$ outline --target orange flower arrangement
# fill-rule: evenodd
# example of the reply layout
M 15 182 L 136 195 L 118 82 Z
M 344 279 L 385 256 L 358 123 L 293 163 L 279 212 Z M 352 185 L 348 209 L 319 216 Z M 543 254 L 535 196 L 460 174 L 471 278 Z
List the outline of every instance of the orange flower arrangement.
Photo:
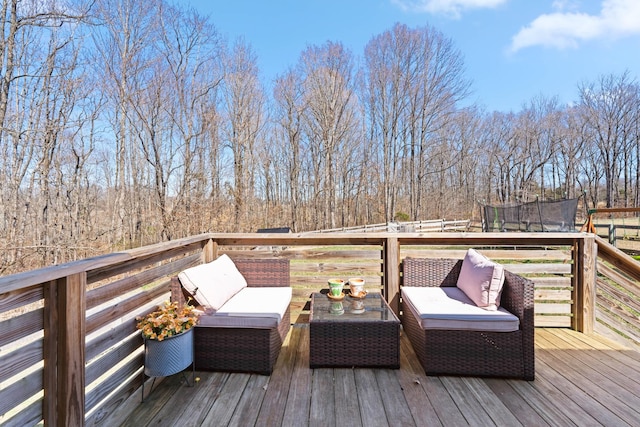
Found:
M 184 332 L 192 328 L 197 322 L 198 314 L 194 311 L 194 307 L 186 304 L 181 307 L 175 302 L 166 301 L 163 305 L 159 306 L 157 310 L 148 314 L 145 316 L 137 317 L 137 327 L 142 333 L 145 338 L 161 341 L 167 338 Z

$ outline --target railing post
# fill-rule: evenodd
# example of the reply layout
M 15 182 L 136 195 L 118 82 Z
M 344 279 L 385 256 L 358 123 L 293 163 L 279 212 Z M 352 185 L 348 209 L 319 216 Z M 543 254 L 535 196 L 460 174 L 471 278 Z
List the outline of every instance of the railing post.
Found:
M 45 402 L 45 425 L 70 426 L 83 426 L 85 415 L 85 345 L 86 323 L 86 272 L 81 272 L 60 279 L 46 286 L 46 294 L 49 306 L 45 311 Z
M 594 235 L 586 234 L 582 238 L 575 241 L 573 248 L 573 271 L 574 301 L 573 308 L 572 329 L 588 334 L 594 333 L 595 323 L 596 285 L 597 266 L 596 268 L 597 256 L 597 248 Z
M 616 226 L 612 224 L 610 224 L 608 228 L 608 238 L 609 242 L 612 246 L 616 246 L 616 238 L 617 240 L 616 233 Z
M 208 263 L 216 259 L 218 255 L 218 246 L 217 242 L 210 238 L 203 246 L 202 261 L 204 263 Z
M 400 273 L 399 269 L 400 261 L 400 249 L 397 237 L 387 237 L 384 242 L 383 247 L 383 262 L 384 296 L 393 311 L 397 315 L 399 315 L 400 307 Z

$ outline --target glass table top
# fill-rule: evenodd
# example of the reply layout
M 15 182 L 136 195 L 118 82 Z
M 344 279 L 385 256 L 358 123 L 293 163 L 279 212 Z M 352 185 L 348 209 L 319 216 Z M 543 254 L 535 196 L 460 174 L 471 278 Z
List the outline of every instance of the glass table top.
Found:
M 336 322 L 360 322 L 389 321 L 398 322 L 397 318 L 381 295 L 380 293 L 369 293 L 363 298 L 353 298 L 347 294 L 341 301 L 332 300 L 325 293 L 312 293 L 312 309 L 310 322 L 321 322 L 325 321 Z

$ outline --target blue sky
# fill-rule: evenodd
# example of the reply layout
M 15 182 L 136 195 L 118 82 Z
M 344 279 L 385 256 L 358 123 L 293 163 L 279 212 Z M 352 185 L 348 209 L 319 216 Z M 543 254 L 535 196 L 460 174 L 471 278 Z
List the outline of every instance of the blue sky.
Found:
M 231 42 L 240 37 L 250 43 L 257 55 L 262 77 L 267 83 L 296 63 L 302 51 L 309 45 L 321 45 L 328 41 L 341 42 L 358 58 L 362 57 L 365 45 L 376 35 L 390 29 L 397 21 L 413 28 L 431 25 L 451 39 L 464 58 L 466 75 L 472 82 L 473 93 L 469 101 L 478 103 L 490 111 L 519 111 L 526 102 L 539 95 L 558 97 L 561 103 L 571 103 L 578 98 L 578 83 L 595 82 L 602 75 L 629 72 L 631 77 L 640 82 L 640 0 L 232 0 L 181 0 L 209 17 L 220 33 Z

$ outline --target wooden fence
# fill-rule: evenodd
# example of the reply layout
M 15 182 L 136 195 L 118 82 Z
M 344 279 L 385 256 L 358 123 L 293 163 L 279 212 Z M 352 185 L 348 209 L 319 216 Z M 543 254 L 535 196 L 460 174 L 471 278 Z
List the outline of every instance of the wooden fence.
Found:
M 401 222 L 394 222 L 374 224 L 370 224 L 362 226 L 342 227 L 338 228 L 317 230 L 308 232 L 309 233 L 342 233 L 347 232 L 351 233 L 374 232 L 433 232 L 456 231 L 468 231 L 471 226 L 471 220 L 456 220 L 435 219 L 431 220 L 425 220 Z
M 34 425 L 44 420 L 46 425 L 101 425 L 107 415 L 138 391 L 142 383 L 143 341 L 135 326 L 135 318 L 150 311 L 167 298 L 169 278 L 187 267 L 212 260 L 222 252 L 234 258 L 255 257 L 285 257 L 291 260 L 291 282 L 294 290 L 292 321 L 303 322 L 307 320 L 309 293 L 325 287 L 328 278 L 361 276 L 367 280 L 368 289 L 382 292 L 395 310 L 400 311 L 401 260 L 407 256 L 462 258 L 467 247 L 475 247 L 488 256 L 506 264 L 509 270 L 530 277 L 536 284 L 536 325 L 570 327 L 590 334 L 602 321 L 596 322 L 596 246 L 606 245 L 605 241 L 585 233 L 395 233 L 257 234 L 207 234 L 0 278 L 0 369 L 0 425 Z M 622 253 L 600 251 L 598 272 L 608 268 L 624 277 L 622 285 L 634 289 L 640 274 L 637 263 Z M 629 324 L 637 328 L 639 321 L 628 315 Z M 613 315 L 606 315 L 604 322 L 617 323 Z
M 633 252 L 640 253 L 640 225 L 612 223 L 595 223 L 594 225 L 597 235 L 607 240 L 609 244 Z M 638 223 L 638 219 L 632 222 Z

